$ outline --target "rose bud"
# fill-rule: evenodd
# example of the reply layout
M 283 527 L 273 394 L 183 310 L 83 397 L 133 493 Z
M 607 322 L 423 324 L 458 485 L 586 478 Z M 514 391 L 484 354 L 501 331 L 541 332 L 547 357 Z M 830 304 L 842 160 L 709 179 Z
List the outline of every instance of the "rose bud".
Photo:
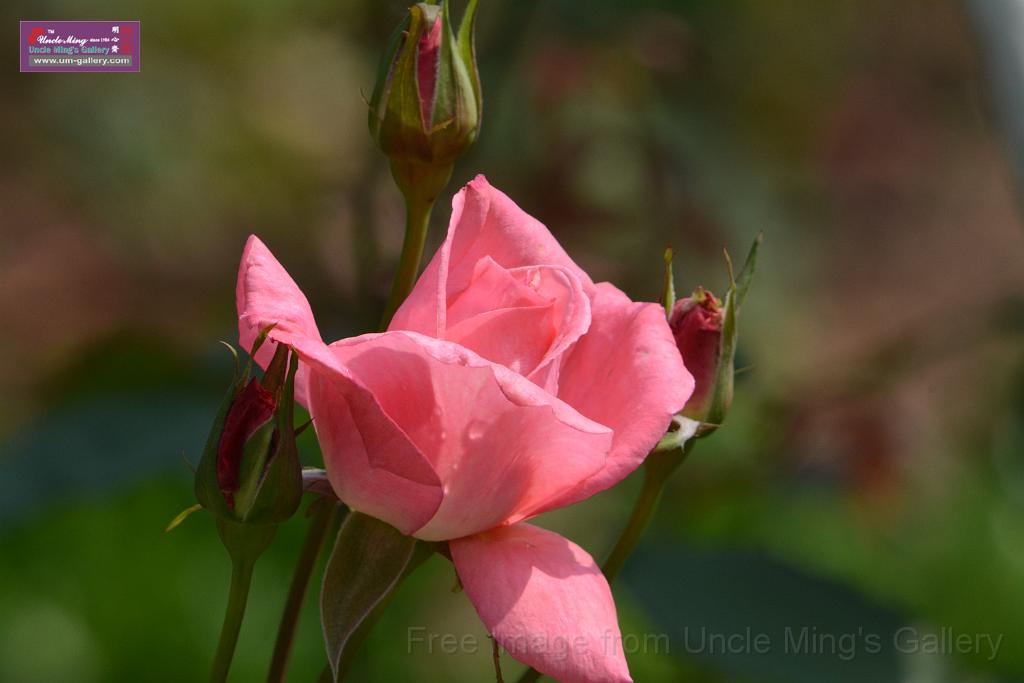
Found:
M 677 301 L 673 307 L 669 322 L 684 364 L 694 377 L 695 387 L 681 414 L 702 423 L 700 435 L 709 433 L 721 423 L 731 404 L 733 389 L 733 359 L 731 354 L 726 358 L 723 353 L 723 330 L 725 311 L 722 302 L 711 293 L 699 287 L 690 297 Z
M 457 35 L 452 30 L 446 1 L 438 5 L 419 3 L 411 7 L 408 14 L 393 34 L 380 64 L 377 81 L 370 101 L 369 126 L 374 140 L 391 161 L 392 170 L 398 185 L 407 196 L 414 189 L 421 193 L 423 184 L 435 195 L 447 184 L 454 161 L 471 146 L 479 132 L 482 105 L 480 87 L 474 52 L 474 21 L 477 2 L 473 0 L 468 5 Z
M 675 293 L 671 269 L 672 255 L 671 250 L 665 251 L 666 274 L 664 290 L 664 303 L 669 314 L 669 323 L 678 349 L 686 367 L 694 377 L 695 385 L 694 391 L 679 415 L 697 422 L 695 437 L 707 436 L 720 426 L 729 410 L 733 398 L 734 366 L 738 335 L 737 323 L 740 310 L 751 286 L 764 233 L 759 233 L 752 244 L 739 275 L 734 276 L 732 263 L 727 251 L 725 255 L 729 273 L 730 285 L 723 302 L 701 287 L 697 288 L 690 297 L 677 301 L 671 306 Z
M 294 384 L 298 359 L 285 344 L 279 344 L 262 379 L 250 378 L 249 367 L 238 376 L 223 404 L 215 423 L 196 474 L 196 495 L 202 505 L 223 520 L 260 524 L 277 523 L 289 518 L 297 509 L 302 493 L 301 469 L 297 455 L 293 422 Z

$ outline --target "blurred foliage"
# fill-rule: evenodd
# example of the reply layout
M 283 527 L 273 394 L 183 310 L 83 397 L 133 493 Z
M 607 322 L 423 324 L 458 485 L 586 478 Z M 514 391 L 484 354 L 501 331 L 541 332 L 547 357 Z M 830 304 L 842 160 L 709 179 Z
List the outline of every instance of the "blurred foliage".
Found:
M 739 255 L 759 230 L 767 232 L 757 282 L 743 313 L 736 401 L 726 427 L 704 442 L 673 482 L 649 537 L 616 590 L 625 633 L 671 635 L 671 651 L 629 654 L 637 681 L 905 681 L 915 683 L 1024 680 L 1024 267 L 1024 240 L 1007 160 L 1021 158 L 1010 107 L 1017 99 L 1010 0 L 985 4 L 980 33 L 953 0 L 591 1 L 494 0 L 481 5 L 478 49 L 486 101 L 480 142 L 458 166 L 451 191 L 479 171 L 544 222 L 596 279 L 611 279 L 637 298 L 657 299 L 663 247 L 675 246 L 679 291 L 701 284 L 720 294 L 726 280 L 721 247 Z M 400 199 L 365 129 L 365 106 L 380 48 L 404 8 L 402 2 L 159 2 L 17 0 L 0 5 L 0 19 L 117 17 L 142 20 L 142 74 L 0 74 L 0 208 L 0 316 L 4 321 L 0 382 L 0 681 L 201 681 L 210 662 L 225 600 L 229 564 L 206 514 L 163 536 L 163 525 L 192 501 L 190 472 L 231 369 L 216 339 L 234 340 L 234 276 L 244 237 L 258 232 L 307 291 L 328 338 L 371 330 L 386 292 L 402 234 Z M 464 595 L 452 593 L 452 566 L 436 557 L 411 577 L 370 639 L 352 680 L 478 681 L 492 676 L 487 636 Z M 998 655 L 765 658 L 687 654 L 679 633 L 703 627 L 722 632 L 811 626 L 836 635 L 855 627 L 888 632 L 903 625 L 1005 636 Z M 258 570 L 233 680 L 261 680 L 306 520 L 289 521 Z M 609 548 L 638 488 L 633 478 L 617 489 L 543 519 L 600 557 Z M 290 681 L 313 681 L 325 662 L 313 601 L 303 615 Z M 410 627 L 477 638 L 478 651 L 449 654 L 410 641 Z M 988 125 L 987 103 L 991 94 L 1008 127 L 1006 141 Z M 446 197 L 435 214 L 434 245 L 447 218 Z M 317 462 L 316 444 L 306 436 L 304 458 Z M 506 680 L 523 668 L 505 657 Z

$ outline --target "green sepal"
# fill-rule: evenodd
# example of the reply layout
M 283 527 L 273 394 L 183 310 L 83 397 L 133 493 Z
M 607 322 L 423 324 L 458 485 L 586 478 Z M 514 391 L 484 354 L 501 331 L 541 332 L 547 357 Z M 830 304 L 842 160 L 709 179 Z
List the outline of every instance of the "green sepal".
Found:
M 730 285 L 723 304 L 722 334 L 720 340 L 719 361 L 716 370 L 711 402 L 704 423 L 698 431 L 697 437 L 709 434 L 722 424 L 732 402 L 734 389 L 735 359 L 738 337 L 738 313 L 740 305 L 745 298 L 751 284 L 756 266 L 758 252 L 763 239 L 763 233 L 759 233 L 752 244 L 738 278 L 734 276 L 731 260 L 726 252 L 726 260 L 729 273 Z
M 394 92 L 388 101 L 389 120 L 394 121 L 396 126 L 410 130 L 424 132 L 424 120 L 421 106 L 418 61 L 419 42 L 423 34 L 429 30 L 439 13 L 439 8 L 421 4 L 410 7 L 409 17 L 410 23 L 396 69 L 395 76 L 399 84 L 398 99 L 394 100 Z M 425 157 L 429 155 L 429 151 L 421 141 L 419 153 Z M 414 139 L 426 141 L 422 135 Z M 393 100 L 396 106 L 392 106 Z
M 227 416 L 235 400 L 248 381 L 248 368 L 243 372 L 236 375 L 217 412 L 195 474 L 195 494 L 198 502 L 218 518 L 234 518 L 234 512 L 228 505 L 219 486 L 216 469 L 219 444 Z
M 390 90 L 394 82 L 395 71 L 398 63 L 395 57 L 404 44 L 405 37 L 408 31 L 412 15 L 408 15 L 399 23 L 388 39 L 385 50 L 379 64 L 373 92 L 369 104 L 368 119 L 369 127 L 372 137 L 376 140 L 380 137 L 381 128 L 387 109 L 386 104 L 389 100 Z
M 674 252 L 671 247 L 667 247 L 664 252 L 663 258 L 664 262 L 664 272 L 662 296 L 662 303 L 666 314 L 666 318 L 671 318 L 676 299 L 676 294 L 673 268 Z
M 474 142 L 479 131 L 481 103 L 479 82 L 472 45 L 475 3 L 469 8 L 460 28 L 460 36 L 465 35 L 465 44 L 460 43 L 452 29 L 447 1 L 438 5 L 421 2 L 413 5 L 390 39 L 378 69 L 377 79 L 370 102 L 369 123 L 371 135 L 393 164 L 416 164 L 449 168 Z M 432 98 L 429 102 L 421 102 L 418 57 L 420 40 L 437 22 L 441 21 L 440 40 L 436 57 Z M 410 196 L 403 185 L 413 182 L 395 170 L 406 198 Z
M 470 0 L 463 15 L 458 32 L 457 39 L 461 60 L 469 74 L 477 110 L 477 120 L 482 121 L 482 91 L 477 64 L 475 43 L 476 33 L 476 13 L 478 6 L 478 0 Z M 479 133 L 479 123 L 474 136 L 475 138 Z
M 417 4 L 412 7 L 403 23 L 406 27 L 396 60 L 388 78 L 389 83 L 381 101 L 374 101 L 373 106 L 379 107 L 381 119 L 375 138 L 387 156 L 415 157 L 425 161 L 430 161 L 430 151 L 426 143 L 420 106 L 417 61 L 418 42 L 429 21 L 428 13 L 436 16 L 438 8 Z
M 234 506 L 229 505 L 221 489 L 217 476 L 218 451 L 227 416 L 239 395 L 250 380 L 252 361 L 272 327 L 267 327 L 257 338 L 250 355 L 250 360 L 241 373 L 236 375 L 217 413 L 195 475 L 195 492 L 198 502 L 218 518 L 238 522 L 266 523 L 283 521 L 292 516 L 299 505 L 302 493 L 302 475 L 295 439 L 294 416 L 294 386 L 299 358 L 286 346 L 280 344 L 264 375 L 262 386 L 274 394 L 277 406 L 274 416 L 255 430 L 245 442 L 239 468 L 239 488 L 234 494 Z
M 736 308 L 737 312 L 742 308 L 756 269 L 758 254 L 764 239 L 764 233 L 760 232 L 756 237 L 749 251 L 743 266 L 736 280 Z
M 455 69 L 460 60 L 452 58 L 459 52 L 452 29 L 448 10 L 449 2 L 442 0 L 439 6 L 441 25 L 441 34 L 435 73 L 435 82 L 432 102 L 430 104 L 430 117 L 428 121 L 428 133 L 437 133 L 446 128 L 450 128 L 457 119 L 460 112 L 460 94 Z
M 386 523 L 364 514 L 352 510 L 339 530 L 335 544 L 325 569 L 320 599 L 321 621 L 333 681 L 342 681 L 355 653 L 385 607 L 402 579 L 422 563 L 432 552 L 431 546 L 404 535 Z
M 276 448 L 266 450 L 269 459 L 254 467 L 251 471 L 259 473 L 250 508 L 245 513 L 244 520 L 255 523 L 280 522 L 290 518 L 299 507 L 303 491 L 302 471 L 295 439 L 294 416 L 294 388 L 299 359 L 293 351 L 290 355 L 286 384 L 283 389 L 283 395 L 273 420 L 258 431 L 246 445 L 246 449 L 267 426 L 271 426 Z M 241 509 L 241 488 L 236 495 L 236 508 Z
M 234 509 L 239 521 L 248 521 L 253 515 L 264 480 L 262 474 L 267 468 L 274 455 L 277 425 L 272 418 L 256 430 L 245 443 L 239 469 L 242 473 L 249 472 L 250 476 L 243 476 L 240 480 L 238 490 L 234 492 Z
M 181 524 L 192 514 L 202 509 L 202 505 L 198 503 L 185 509 L 173 518 L 163 532 L 168 533 L 176 528 Z
M 431 145 L 443 155 L 437 161 L 452 161 L 474 142 L 479 130 L 478 84 L 471 74 L 471 67 L 475 73 L 475 61 L 466 62 L 462 45 L 457 41 L 451 25 L 448 2 L 444 0 L 441 4 L 442 32 L 431 117 L 431 134 L 443 139 L 443 144 Z M 469 31 L 472 36 L 472 18 Z

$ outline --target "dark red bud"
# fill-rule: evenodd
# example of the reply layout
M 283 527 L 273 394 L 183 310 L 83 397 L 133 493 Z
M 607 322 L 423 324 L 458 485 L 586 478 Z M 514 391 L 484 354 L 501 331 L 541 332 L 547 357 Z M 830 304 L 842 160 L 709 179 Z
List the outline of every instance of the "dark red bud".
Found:
M 713 396 L 721 346 L 723 312 L 720 302 L 709 292 L 699 288 L 691 297 L 677 301 L 673 308 L 669 323 L 685 366 L 695 378 L 695 388 L 682 413 L 689 418 L 703 421 L 707 416 Z
M 218 484 L 229 507 L 234 508 L 234 493 L 240 488 L 240 469 L 245 445 L 251 436 L 272 417 L 277 406 L 274 393 L 266 389 L 254 378 L 235 398 L 225 419 L 224 426 L 218 446 L 216 468 Z

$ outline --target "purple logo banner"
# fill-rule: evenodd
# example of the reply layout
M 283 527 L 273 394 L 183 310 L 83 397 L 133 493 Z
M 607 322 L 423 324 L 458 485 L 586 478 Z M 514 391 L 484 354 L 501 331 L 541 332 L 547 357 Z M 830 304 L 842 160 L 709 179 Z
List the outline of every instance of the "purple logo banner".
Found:
M 20 72 L 139 72 L 141 68 L 140 40 L 141 34 L 140 21 L 20 21 Z

